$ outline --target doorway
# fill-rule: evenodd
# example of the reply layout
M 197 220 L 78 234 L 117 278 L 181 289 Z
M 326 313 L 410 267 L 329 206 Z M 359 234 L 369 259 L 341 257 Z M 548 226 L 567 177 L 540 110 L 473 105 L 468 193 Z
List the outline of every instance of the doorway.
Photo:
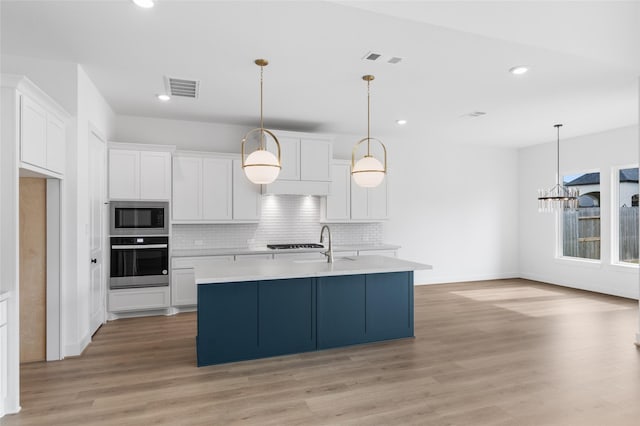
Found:
M 47 257 L 46 235 L 47 231 L 46 179 L 31 177 L 20 177 L 19 182 L 19 252 L 20 336 L 20 363 L 42 361 L 46 360 L 46 310 L 46 297 L 47 275 L 46 265 Z

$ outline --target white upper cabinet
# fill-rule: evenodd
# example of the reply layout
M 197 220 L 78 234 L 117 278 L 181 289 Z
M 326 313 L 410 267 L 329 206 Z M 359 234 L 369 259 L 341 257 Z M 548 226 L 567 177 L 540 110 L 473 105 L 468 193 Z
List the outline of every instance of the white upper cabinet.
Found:
M 252 183 L 247 179 L 242 168 L 242 163 L 240 159 L 235 159 L 233 162 L 233 187 L 232 191 L 233 205 L 233 220 L 255 221 L 259 221 L 261 213 L 261 199 L 260 186 Z
M 331 164 L 333 141 L 331 137 L 306 133 L 275 131 L 281 146 L 281 162 L 282 168 L 275 183 L 263 186 L 263 193 L 280 194 L 313 195 L 328 195 L 331 178 Z
M 27 163 L 45 168 L 47 159 L 46 138 L 47 122 L 46 111 L 37 103 L 25 96 L 22 99 L 21 124 L 21 160 Z
M 281 148 L 281 163 L 282 167 L 277 179 L 280 180 L 300 180 L 301 175 L 300 170 L 300 138 L 280 137 L 278 138 Z
M 173 199 L 173 221 L 181 223 L 221 223 L 238 221 L 255 222 L 260 221 L 261 195 L 259 186 L 251 183 L 244 175 L 241 165 L 241 160 L 232 155 L 201 153 L 177 153 L 174 158 Z
M 350 173 L 350 163 L 340 163 L 334 162 L 332 165 L 332 175 L 333 179 L 330 188 L 330 193 L 326 198 L 325 220 L 348 221 L 351 217 L 351 203 L 350 182 L 351 178 Z
M 140 193 L 141 199 L 160 200 L 167 200 L 171 198 L 171 154 L 167 152 L 140 151 Z
M 136 200 L 140 199 L 140 152 L 129 150 L 112 150 L 109 151 L 109 191 L 110 199 L 117 199 Z
M 66 153 L 66 123 L 69 115 L 48 96 L 26 78 L 21 76 L 3 75 L 3 92 L 8 99 L 14 100 L 12 106 L 16 114 L 18 127 L 11 130 L 19 142 L 21 167 L 45 175 L 60 177 L 64 174 Z M 3 121 L 3 125 L 10 125 L 11 121 Z
M 334 160 L 332 164 L 332 174 L 331 193 L 322 201 L 321 216 L 322 222 L 371 222 L 384 220 L 388 218 L 388 175 L 377 188 L 363 188 L 357 185 L 350 176 L 350 161 L 344 160 Z
M 332 175 L 331 165 L 332 151 L 332 140 L 310 139 L 303 139 L 300 140 L 300 179 L 304 181 L 315 181 L 330 182 Z
M 203 209 L 202 220 L 232 220 L 232 159 L 203 158 L 202 201 Z
M 169 200 L 171 196 L 171 153 L 167 151 L 153 151 L 113 148 L 109 149 L 109 198 L 116 200 Z
M 198 157 L 189 157 L 176 155 L 173 160 L 173 196 L 172 200 L 173 220 L 200 220 L 202 216 L 202 158 Z

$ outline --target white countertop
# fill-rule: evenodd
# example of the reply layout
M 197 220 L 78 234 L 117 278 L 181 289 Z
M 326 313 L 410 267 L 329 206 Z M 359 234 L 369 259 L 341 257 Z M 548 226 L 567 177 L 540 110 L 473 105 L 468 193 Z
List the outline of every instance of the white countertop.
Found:
M 293 260 L 289 259 L 259 260 L 255 259 L 224 263 L 213 263 L 203 266 L 195 266 L 195 279 L 197 284 L 221 283 L 264 280 L 349 275 L 412 271 L 417 270 L 432 269 L 431 265 L 424 264 L 403 260 L 396 258 L 373 255 L 372 256 L 336 257 L 331 265 L 323 259 L 313 259 Z
M 171 257 L 187 257 L 210 256 L 240 255 L 263 254 L 301 253 L 307 253 L 322 252 L 327 250 L 323 248 L 309 249 L 270 249 L 266 247 L 253 249 L 247 247 L 231 248 L 204 248 L 182 249 L 174 249 L 171 253 Z M 352 244 L 348 245 L 334 245 L 333 249 L 335 254 L 342 251 L 377 250 L 397 250 L 401 246 L 388 244 Z

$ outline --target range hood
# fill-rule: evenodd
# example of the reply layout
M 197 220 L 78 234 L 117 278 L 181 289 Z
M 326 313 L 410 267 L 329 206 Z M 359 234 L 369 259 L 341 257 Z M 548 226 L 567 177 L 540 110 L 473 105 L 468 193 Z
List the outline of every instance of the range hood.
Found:
M 307 181 L 299 181 L 277 180 L 271 184 L 266 185 L 262 185 L 262 194 L 291 195 L 308 195 L 325 196 L 330 194 L 331 182 Z

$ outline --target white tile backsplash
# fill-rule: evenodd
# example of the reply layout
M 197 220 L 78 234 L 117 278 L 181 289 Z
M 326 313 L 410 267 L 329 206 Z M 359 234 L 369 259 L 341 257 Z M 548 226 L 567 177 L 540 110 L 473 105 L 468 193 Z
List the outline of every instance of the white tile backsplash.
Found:
M 269 243 L 301 243 L 318 242 L 321 228 L 320 219 L 320 198 L 316 196 L 276 195 L 265 195 L 262 199 L 262 212 L 260 222 L 251 224 L 213 224 L 173 225 L 172 242 L 173 249 L 214 248 L 237 248 L 241 247 L 260 248 Z M 381 244 L 383 236 L 383 223 L 338 223 L 330 225 L 334 245 L 365 244 Z

